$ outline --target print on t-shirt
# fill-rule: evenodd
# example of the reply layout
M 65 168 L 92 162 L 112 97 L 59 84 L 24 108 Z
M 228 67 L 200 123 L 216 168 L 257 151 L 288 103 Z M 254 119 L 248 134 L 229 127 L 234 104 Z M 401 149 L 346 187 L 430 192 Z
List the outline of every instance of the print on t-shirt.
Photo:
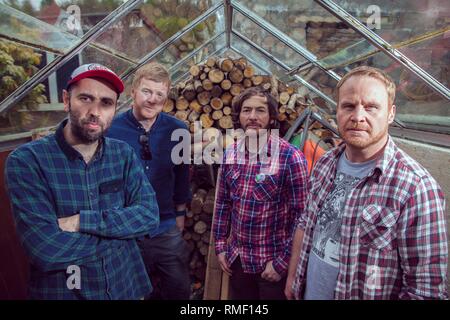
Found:
M 340 230 L 342 214 L 345 202 L 348 194 L 360 179 L 340 172 L 338 172 L 334 184 L 333 191 L 329 193 L 321 209 L 318 214 L 316 227 L 314 233 L 312 251 L 321 259 L 325 262 L 336 267 L 339 267 L 339 256 Z

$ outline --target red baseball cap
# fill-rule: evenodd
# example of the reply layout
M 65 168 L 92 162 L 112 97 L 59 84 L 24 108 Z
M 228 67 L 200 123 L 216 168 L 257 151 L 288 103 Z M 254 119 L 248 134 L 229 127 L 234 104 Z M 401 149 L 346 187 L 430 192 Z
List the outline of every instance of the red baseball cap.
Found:
M 105 80 L 111 84 L 115 89 L 118 94 L 122 93 L 124 89 L 124 85 L 122 81 L 113 71 L 106 67 L 102 65 L 95 63 L 87 64 L 82 65 L 75 69 L 72 73 L 69 81 L 67 84 L 67 88 L 74 83 L 86 78 L 93 78 L 97 77 Z

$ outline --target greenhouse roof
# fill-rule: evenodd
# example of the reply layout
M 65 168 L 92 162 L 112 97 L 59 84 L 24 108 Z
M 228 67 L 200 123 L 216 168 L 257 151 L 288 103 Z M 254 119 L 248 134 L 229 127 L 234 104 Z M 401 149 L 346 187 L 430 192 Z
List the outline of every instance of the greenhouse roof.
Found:
M 397 107 L 396 125 L 400 128 L 445 134 L 443 140 L 449 139 L 450 129 L 450 7 L 445 0 L 378 1 L 318 0 L 251 1 L 183 0 L 154 1 L 131 0 L 88 1 L 80 0 L 57 4 L 53 1 L 35 1 L 39 8 L 27 13 L 13 1 L 0 1 L 0 60 L 3 88 L 0 97 L 0 135 L 18 135 L 46 125 L 30 121 L 24 126 L 24 120 L 33 111 L 51 111 L 60 116 L 47 119 L 48 127 L 61 119 L 62 113 L 58 83 L 64 83 L 74 64 L 93 62 L 101 63 L 116 71 L 129 86 L 131 77 L 137 68 L 150 61 L 157 61 L 167 66 L 175 83 L 187 77 L 191 65 L 204 61 L 211 56 L 230 56 L 245 57 L 262 74 L 273 74 L 286 83 L 298 83 L 303 93 L 308 93 L 321 108 L 332 114 L 336 105 L 333 95 L 333 90 L 337 82 L 349 70 L 360 65 L 369 65 L 385 70 L 397 83 L 396 103 Z M 23 57 L 12 46 L 40 54 L 34 64 Z M 27 66 L 25 75 L 15 77 L 16 70 L 10 56 L 17 62 Z M 30 94 L 45 95 L 47 101 L 29 102 Z M 36 90 L 42 82 L 46 89 Z M 122 96 L 122 103 L 127 104 L 127 98 Z

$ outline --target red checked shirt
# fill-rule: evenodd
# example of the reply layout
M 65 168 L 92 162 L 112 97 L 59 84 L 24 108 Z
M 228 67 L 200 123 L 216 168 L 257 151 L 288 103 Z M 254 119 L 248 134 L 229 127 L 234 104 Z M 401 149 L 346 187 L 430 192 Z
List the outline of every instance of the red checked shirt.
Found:
M 425 169 L 396 146 L 390 136 L 383 155 L 377 162 L 374 169 L 352 189 L 347 198 L 342 218 L 339 271 L 334 299 L 448 299 L 447 284 L 447 271 L 448 255 L 444 195 L 438 184 Z M 310 193 L 308 197 L 306 214 L 300 217 L 297 227 L 305 230 L 299 262 L 293 287 L 296 297 L 301 298 L 304 292 L 309 253 L 311 249 L 313 232 L 316 222 L 316 216 L 333 184 L 338 157 L 345 148 L 344 145 L 329 152 L 320 159 L 313 171 L 310 180 Z
M 273 259 L 273 267 L 278 274 L 282 275 L 286 273 L 290 256 L 290 251 L 295 222 L 303 212 L 306 199 L 308 178 L 306 160 L 302 153 L 283 139 L 271 135 L 270 141 L 279 146 L 278 150 L 279 158 L 273 148 L 269 147 L 270 160 L 265 163 L 258 161 L 249 161 L 247 151 L 244 161 L 239 161 L 236 150 L 244 150 L 240 144 L 238 149 L 236 144 L 226 150 L 224 161 L 220 170 L 220 179 L 216 202 L 216 208 L 213 229 L 216 253 L 226 252 L 227 261 L 230 266 L 239 255 L 245 273 L 260 273 L 264 271 L 267 262 Z

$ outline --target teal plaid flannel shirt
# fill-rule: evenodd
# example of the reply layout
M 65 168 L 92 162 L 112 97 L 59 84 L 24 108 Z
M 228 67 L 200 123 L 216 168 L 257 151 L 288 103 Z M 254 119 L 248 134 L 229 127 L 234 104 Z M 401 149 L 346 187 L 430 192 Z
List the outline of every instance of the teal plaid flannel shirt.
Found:
M 63 128 L 68 123 L 66 119 L 59 127 L 55 134 L 21 146 L 8 157 L 5 171 L 7 187 L 19 236 L 30 259 L 29 297 L 33 299 L 138 299 L 150 293 L 152 289 L 135 238 L 149 233 L 157 228 L 159 223 L 158 207 L 153 189 L 144 173 L 141 165 L 134 152 L 127 144 L 114 139 L 103 138 L 96 154 L 90 163 L 86 164 L 81 155 L 66 142 L 63 135 Z M 63 232 L 58 225 L 58 218 L 70 216 L 80 212 L 80 232 Z M 71 266 L 79 267 L 79 280 L 73 278 L 73 270 Z

